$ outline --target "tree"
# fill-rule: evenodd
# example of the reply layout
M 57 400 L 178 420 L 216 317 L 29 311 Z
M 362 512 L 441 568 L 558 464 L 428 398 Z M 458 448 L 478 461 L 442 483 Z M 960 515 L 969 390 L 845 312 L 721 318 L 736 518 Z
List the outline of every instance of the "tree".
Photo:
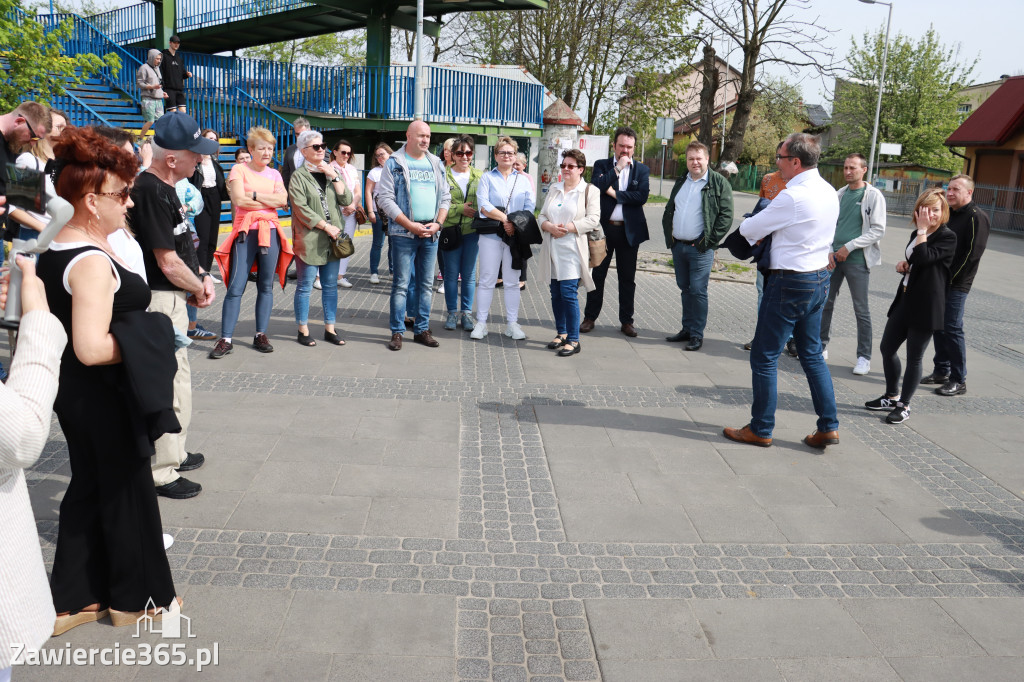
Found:
M 663 116 L 677 103 L 676 90 L 671 86 L 674 81 L 689 71 L 688 67 L 669 74 L 660 74 L 648 69 L 644 69 L 627 79 L 619 120 L 621 124 L 631 126 L 638 134 L 637 146 L 641 148 L 637 150 L 638 156 L 642 150 L 660 146 L 660 141 L 656 139 L 656 122 L 658 117 Z
M 0 85 L 0 112 L 9 111 L 26 99 L 34 99 L 43 103 L 50 103 L 53 97 L 65 94 L 66 88 L 77 84 L 107 66 L 117 72 L 123 63 L 115 54 L 109 54 L 102 57 L 92 54 L 65 55 L 62 51 L 62 41 L 70 37 L 72 30 L 71 21 L 65 21 L 57 28 L 47 33 L 42 25 L 26 14 L 19 0 L 0 0 L 0 41 L 8 66 Z
M 766 78 L 758 92 L 754 102 L 745 136 L 743 151 L 738 158 L 740 162 L 758 165 L 772 164 L 778 143 L 791 133 L 801 129 L 804 116 L 800 92 L 796 87 L 778 78 Z
M 694 0 L 694 11 L 706 21 L 714 31 L 726 35 L 730 41 L 741 49 L 742 59 L 736 108 L 722 149 L 721 162 L 736 161 L 742 153 L 745 135 L 758 89 L 759 75 L 767 64 L 783 65 L 794 72 L 801 68 L 812 68 L 823 74 L 832 72 L 831 52 L 822 43 L 822 37 L 829 32 L 818 23 L 818 17 L 810 18 L 811 0 Z
M 959 43 L 949 47 L 943 45 L 933 27 L 915 40 L 900 33 L 890 42 L 879 123 L 878 141 L 902 143 L 901 160 L 954 171 L 962 164 L 943 143 L 958 126 L 964 118 L 957 111 L 960 89 L 970 83 L 977 60 L 967 61 L 961 57 Z M 834 150 L 840 155 L 855 151 L 869 153 L 878 91 L 876 84 L 884 47 L 884 31 L 880 30 L 873 34 L 865 33 L 860 43 L 851 40 L 850 63 L 850 80 L 837 87 L 833 118 L 838 128 Z
M 674 0 L 551 0 L 547 11 L 479 12 L 471 15 L 468 25 L 469 30 L 456 45 L 456 53 L 473 61 L 491 63 L 513 63 L 523 65 L 554 94 L 575 110 L 585 107 L 585 123 L 593 129 L 610 96 L 620 92 L 627 75 L 669 71 L 693 52 L 694 40 L 683 36 L 689 12 L 685 4 Z
M 322 35 L 246 48 L 241 51 L 241 56 L 285 63 L 305 63 L 326 66 L 357 66 L 365 64 L 366 45 L 364 31 L 348 31 Z

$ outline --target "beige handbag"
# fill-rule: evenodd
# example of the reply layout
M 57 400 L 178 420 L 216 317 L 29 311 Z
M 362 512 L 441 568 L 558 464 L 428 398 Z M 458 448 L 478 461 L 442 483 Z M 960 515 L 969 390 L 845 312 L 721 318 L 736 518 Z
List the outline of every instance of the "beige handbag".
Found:
M 593 269 L 599 265 L 604 261 L 608 254 L 606 238 L 602 228 L 599 225 L 596 229 L 587 233 L 589 253 L 589 268 Z M 589 187 L 584 189 L 585 209 L 586 214 L 588 193 Z

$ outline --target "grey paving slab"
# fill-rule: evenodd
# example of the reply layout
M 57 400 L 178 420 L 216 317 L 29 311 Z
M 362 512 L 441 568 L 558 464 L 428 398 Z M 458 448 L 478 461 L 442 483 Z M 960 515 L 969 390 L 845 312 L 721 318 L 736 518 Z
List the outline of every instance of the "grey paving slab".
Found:
M 368 535 L 426 537 L 454 537 L 456 533 L 456 504 L 455 500 L 375 497 L 371 502 L 366 518 L 364 532 Z M 361 500 L 366 498 L 354 497 L 341 499 Z
M 953 682 L 972 679 L 985 680 L 989 682 L 1014 682 L 1021 679 L 1021 672 L 1024 668 L 1024 657 L 961 657 L 943 656 L 937 657 L 889 658 L 889 663 L 905 682 Z
M 780 506 L 771 508 L 768 513 L 779 528 L 791 542 L 804 543 L 836 542 L 843 543 L 906 543 L 910 538 L 877 509 L 869 508 L 844 507 L 836 508 Z
M 301 462 L 322 463 L 328 465 L 351 464 L 364 464 L 375 465 L 381 463 L 387 443 L 383 438 L 353 438 L 325 435 L 307 435 L 283 438 L 270 450 L 269 461 L 282 463 Z
M 1018 635 L 1024 628 L 1024 603 L 1019 599 L 950 599 L 936 601 L 937 605 L 944 611 L 976 642 L 991 656 L 1017 656 L 1020 652 L 1020 639 Z
M 648 682 L 702 682 L 708 680 L 714 680 L 718 682 L 748 682 L 752 680 L 767 682 L 781 682 L 785 679 L 771 659 L 727 660 L 677 660 L 601 660 L 602 679 L 606 682 L 634 682 L 639 679 Z
M 743 506 L 729 506 L 698 503 L 685 506 L 687 515 L 697 531 L 702 541 L 713 543 L 731 542 L 772 543 L 786 542 L 788 538 L 765 510 L 753 503 Z
M 337 654 L 333 656 L 328 679 L 332 682 L 346 682 L 350 680 L 420 680 L 424 682 L 447 682 L 453 679 L 456 673 L 454 659 L 444 656 L 431 657 L 402 655 L 396 654 L 375 656 L 351 654 Z
M 738 478 L 734 476 L 696 474 L 692 475 L 634 472 L 629 474 L 629 478 L 642 504 L 667 506 L 672 505 L 682 505 L 688 509 L 706 505 L 729 506 L 754 506 L 754 498 L 742 487 Z
M 276 493 L 246 492 L 225 523 L 223 527 L 242 530 L 336 532 L 359 533 L 363 531 L 370 505 L 370 497 L 342 497 L 327 495 L 309 495 L 293 493 Z
M 457 473 L 452 469 L 432 467 L 400 466 L 377 466 L 346 464 L 341 466 L 332 490 L 333 495 L 413 498 L 456 499 L 458 486 Z
M 813 507 L 829 507 L 834 506 L 833 501 L 828 498 L 811 479 L 801 476 L 781 476 L 766 475 L 762 476 L 742 476 L 738 479 L 740 484 L 752 497 L 759 504 L 764 507 L 790 506 Z
M 715 657 L 699 621 L 684 600 L 663 600 L 652 603 L 612 600 L 584 600 L 599 659 L 603 662 L 607 660 L 654 661 L 662 659 L 707 659 Z
M 647 505 L 606 504 L 583 502 L 561 502 L 559 507 L 565 528 L 567 539 L 574 542 L 594 541 L 649 542 L 681 542 L 686 543 L 699 541 L 699 536 L 681 507 L 658 507 Z
M 553 480 L 558 498 L 565 502 L 587 502 L 623 505 L 640 504 L 640 500 L 629 475 L 622 473 L 581 473 L 577 470 L 565 470 L 564 473 L 553 472 Z
M 922 507 L 940 504 L 934 495 L 922 489 L 921 486 L 901 475 L 887 476 L 871 473 L 865 473 L 860 475 L 836 477 L 813 477 L 813 481 L 836 506 L 847 507 L 851 506 L 883 508 L 892 507 Z
M 953 510 L 938 508 L 934 505 L 924 507 L 888 506 L 881 509 L 881 513 L 895 525 L 908 537 L 915 542 L 925 543 L 938 542 L 985 542 L 986 535 L 967 523 L 958 513 Z
M 898 682 L 901 678 L 884 658 L 802 658 L 800 659 L 775 659 L 776 666 L 787 682 Z
M 884 656 L 975 656 L 985 654 L 984 649 L 933 600 L 910 599 L 890 602 L 878 600 L 863 601 L 847 600 L 842 605 L 861 627 L 865 634 Z

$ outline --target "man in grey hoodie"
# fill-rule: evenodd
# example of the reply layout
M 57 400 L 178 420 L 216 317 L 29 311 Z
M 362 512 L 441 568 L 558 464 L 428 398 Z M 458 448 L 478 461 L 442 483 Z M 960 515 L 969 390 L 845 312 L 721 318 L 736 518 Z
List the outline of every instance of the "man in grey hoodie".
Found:
M 166 96 L 163 90 L 162 77 L 159 67 L 162 60 L 161 50 L 151 49 L 148 52 L 147 62 L 138 68 L 137 75 L 137 83 L 139 87 L 142 112 L 144 122 L 141 131 L 140 137 L 144 137 L 154 122 L 164 114 L 164 106 L 163 101 Z

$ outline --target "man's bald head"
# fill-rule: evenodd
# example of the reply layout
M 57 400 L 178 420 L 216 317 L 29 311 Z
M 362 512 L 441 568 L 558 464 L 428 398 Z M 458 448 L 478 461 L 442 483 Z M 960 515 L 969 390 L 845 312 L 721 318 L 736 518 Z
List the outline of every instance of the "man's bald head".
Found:
M 406 134 L 407 142 L 405 150 L 406 155 L 414 159 L 419 159 L 423 157 L 429 149 L 431 134 L 429 125 L 423 121 L 419 120 L 415 120 L 408 126 Z

